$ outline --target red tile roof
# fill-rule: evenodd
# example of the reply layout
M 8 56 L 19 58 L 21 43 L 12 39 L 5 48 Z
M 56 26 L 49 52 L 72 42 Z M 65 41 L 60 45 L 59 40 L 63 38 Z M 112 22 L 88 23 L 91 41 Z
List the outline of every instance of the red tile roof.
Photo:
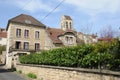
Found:
M 66 33 L 70 32 L 74 34 L 75 34 L 75 31 L 70 30 L 64 31 L 61 29 L 51 28 L 47 28 L 47 33 L 48 31 L 49 36 L 53 42 L 54 43 L 58 44 L 62 44 L 62 42 L 58 37 L 65 34 Z
M 3 38 L 7 38 L 7 32 L 0 32 L 0 37 Z
M 59 39 L 58 38 L 59 35 L 63 33 L 64 33 L 64 31 L 60 29 L 51 28 L 47 28 L 47 32 L 48 32 L 50 38 L 52 39 L 53 43 L 57 43 L 62 44 L 61 40 Z
M 115 38 L 103 37 L 101 38 L 99 38 L 98 41 L 111 41 Z

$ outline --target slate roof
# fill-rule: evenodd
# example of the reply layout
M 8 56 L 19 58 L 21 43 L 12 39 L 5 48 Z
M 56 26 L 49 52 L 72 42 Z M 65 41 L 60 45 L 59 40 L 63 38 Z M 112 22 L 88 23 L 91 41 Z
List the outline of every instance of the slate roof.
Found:
M 8 24 L 9 26 L 9 22 L 13 22 L 25 24 L 34 25 L 36 26 L 45 27 L 45 25 L 33 17 L 29 15 L 23 14 L 21 14 L 9 20 Z M 7 27 L 8 29 L 8 26 Z
M 70 16 L 64 15 L 65 19 L 68 20 L 72 20 L 72 18 Z

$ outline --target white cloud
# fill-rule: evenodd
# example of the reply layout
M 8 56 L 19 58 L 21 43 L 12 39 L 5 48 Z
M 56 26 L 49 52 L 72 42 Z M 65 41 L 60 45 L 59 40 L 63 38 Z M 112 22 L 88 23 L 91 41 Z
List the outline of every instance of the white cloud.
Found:
M 119 7 L 120 7 L 119 3 L 120 5 L 120 0 L 66 0 L 66 3 L 70 4 L 76 7 L 78 9 L 76 10 L 82 11 L 88 14 L 89 15 L 94 16 L 101 13 L 109 13 L 113 14 L 119 11 L 117 10 L 120 10 Z
M 34 12 L 32 13 L 39 11 L 47 11 L 47 12 L 51 11 L 52 7 L 46 3 L 41 0 L 31 0 L 33 1 L 27 0 L 15 0 L 15 5 L 19 7 L 24 10 L 26 10 L 30 12 Z

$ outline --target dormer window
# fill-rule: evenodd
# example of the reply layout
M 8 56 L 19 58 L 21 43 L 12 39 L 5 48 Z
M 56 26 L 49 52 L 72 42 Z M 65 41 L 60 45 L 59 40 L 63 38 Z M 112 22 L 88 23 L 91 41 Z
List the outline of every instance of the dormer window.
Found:
M 73 37 L 70 37 L 70 44 L 73 44 Z
M 30 24 L 31 24 L 31 21 L 29 20 L 25 20 L 25 23 Z
M 69 42 L 69 37 L 66 36 L 65 39 L 66 44 L 70 43 Z

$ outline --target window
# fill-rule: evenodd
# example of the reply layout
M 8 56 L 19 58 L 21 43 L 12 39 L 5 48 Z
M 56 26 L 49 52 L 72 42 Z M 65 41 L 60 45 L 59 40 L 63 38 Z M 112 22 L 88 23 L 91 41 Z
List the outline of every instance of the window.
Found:
M 39 43 L 35 43 L 35 50 L 40 50 L 40 44 Z
M 70 44 L 73 44 L 73 37 L 70 37 Z
M 38 39 L 39 37 L 39 31 L 36 31 L 35 34 L 35 38 Z
M 28 42 L 24 42 L 24 49 L 27 50 L 29 49 L 29 43 Z
M 67 45 L 69 42 L 69 37 L 67 37 L 65 39 Z
M 16 31 L 16 35 L 17 37 L 21 37 L 21 29 L 17 29 Z
M 28 38 L 29 36 L 29 30 L 25 30 L 24 35 L 25 38 Z
M 66 27 L 68 30 L 68 22 L 66 22 Z
M 25 23 L 30 24 L 31 24 L 31 21 L 29 20 L 25 20 Z
M 70 24 L 70 30 L 72 27 L 72 25 L 70 21 L 69 26 Z
M 17 41 L 15 43 L 15 49 L 21 49 L 21 42 Z

